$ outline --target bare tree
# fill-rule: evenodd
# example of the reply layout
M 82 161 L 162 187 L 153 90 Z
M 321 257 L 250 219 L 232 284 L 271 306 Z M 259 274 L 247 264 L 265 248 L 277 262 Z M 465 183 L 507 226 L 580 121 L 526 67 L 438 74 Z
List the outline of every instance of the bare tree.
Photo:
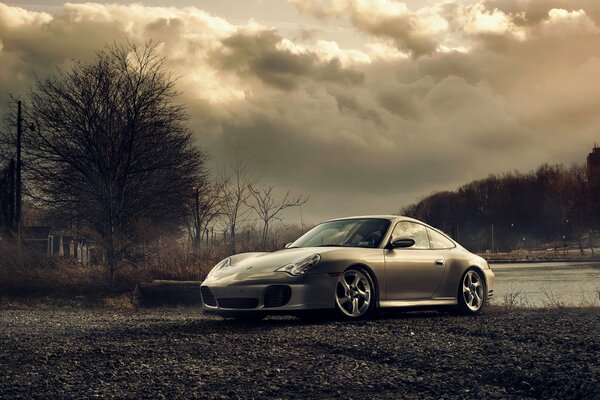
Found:
M 231 254 L 236 254 L 236 236 L 239 225 L 244 222 L 250 210 L 245 207 L 251 195 L 249 188 L 253 185 L 256 185 L 259 180 L 259 176 L 255 174 L 250 170 L 248 160 L 236 149 L 235 158 L 232 168 L 228 171 L 224 171 L 221 175 L 223 193 L 223 205 L 222 212 L 226 225 L 226 230 L 229 236 L 229 250 Z
M 261 250 L 264 251 L 266 250 L 270 225 L 277 220 L 281 221 L 280 214 L 286 209 L 303 205 L 309 200 L 309 196 L 292 196 L 288 190 L 281 200 L 277 200 L 274 195 L 272 185 L 263 189 L 257 188 L 249 184 L 248 189 L 253 201 L 247 201 L 246 205 L 252 209 L 258 216 L 262 223 L 261 244 Z
M 581 256 L 584 252 L 583 236 L 586 229 L 586 224 L 589 220 L 589 209 L 587 193 L 588 189 L 586 184 L 587 182 L 586 167 L 582 165 L 574 165 L 564 172 L 556 185 L 560 198 L 560 206 L 562 210 L 562 216 L 566 226 L 567 233 L 572 234 L 577 243 Z M 590 246 L 592 252 L 593 254 L 593 246 Z
M 57 76 L 38 81 L 29 95 L 26 119 L 36 127 L 24 140 L 27 176 L 33 184 L 31 195 L 46 206 L 55 215 L 75 215 L 78 222 L 93 231 L 105 251 L 109 276 L 114 279 L 116 264 L 139 239 L 140 231 L 135 228 L 142 223 L 164 231 L 176 232 L 185 226 L 194 185 L 203 179 L 205 154 L 193 144 L 191 133 L 186 125 L 187 115 L 182 106 L 173 103 L 177 93 L 174 88 L 175 81 L 164 69 L 164 59 L 157 54 L 156 47 L 153 43 L 140 47 L 130 43 L 124 46 L 115 45 L 98 52 L 95 61 L 89 64 L 77 63 L 69 72 L 59 71 Z
M 222 212 L 225 203 L 224 200 L 223 186 L 221 182 L 200 182 L 194 189 L 194 198 L 191 207 L 193 211 L 191 214 L 193 217 L 188 225 L 193 246 L 196 256 L 200 256 L 200 251 L 202 238 L 208 235 L 208 227 Z

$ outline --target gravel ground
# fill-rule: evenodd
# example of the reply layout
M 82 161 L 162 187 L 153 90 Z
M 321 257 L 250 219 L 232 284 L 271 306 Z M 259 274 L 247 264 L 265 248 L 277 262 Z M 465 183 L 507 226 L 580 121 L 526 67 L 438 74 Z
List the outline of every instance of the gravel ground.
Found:
M 367 322 L 310 322 L 288 317 L 270 318 L 260 323 L 241 323 L 202 316 L 196 308 L 141 310 L 74 309 L 12 309 L 0 310 L 0 398 L 68 398 L 113 397 L 177 398 L 186 397 L 221 398 L 329 398 L 338 396 L 345 398 L 521 398 L 600 399 L 600 309 L 504 310 L 491 308 L 478 317 L 461 317 L 433 312 L 419 312 L 387 314 Z

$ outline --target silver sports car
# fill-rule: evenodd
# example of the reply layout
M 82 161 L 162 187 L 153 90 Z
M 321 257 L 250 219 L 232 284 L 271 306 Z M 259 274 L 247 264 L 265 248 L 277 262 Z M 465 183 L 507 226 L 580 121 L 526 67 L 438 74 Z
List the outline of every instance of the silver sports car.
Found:
M 204 312 L 226 316 L 245 318 L 261 317 L 270 313 L 292 313 L 309 310 L 334 309 L 342 316 L 353 319 L 365 318 L 380 308 L 414 306 L 453 306 L 458 311 L 469 314 L 478 313 L 493 293 L 494 274 L 484 259 L 471 253 L 440 231 L 420 221 L 408 217 L 387 215 L 343 218 L 321 223 L 282 250 L 268 253 L 244 253 L 225 258 L 211 270 L 201 287 Z

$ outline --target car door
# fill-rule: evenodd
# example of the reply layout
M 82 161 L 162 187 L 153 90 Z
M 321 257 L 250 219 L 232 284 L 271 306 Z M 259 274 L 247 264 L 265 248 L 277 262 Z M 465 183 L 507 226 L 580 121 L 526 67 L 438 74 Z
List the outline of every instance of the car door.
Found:
M 384 254 L 385 259 L 386 301 L 427 299 L 431 298 L 439 285 L 444 275 L 445 265 L 445 260 L 442 254 L 438 251 L 431 249 L 427 229 L 424 225 L 410 221 L 401 221 L 396 224 L 392 233 L 392 239 L 404 237 L 415 239 L 415 245 L 407 248 L 386 248 Z

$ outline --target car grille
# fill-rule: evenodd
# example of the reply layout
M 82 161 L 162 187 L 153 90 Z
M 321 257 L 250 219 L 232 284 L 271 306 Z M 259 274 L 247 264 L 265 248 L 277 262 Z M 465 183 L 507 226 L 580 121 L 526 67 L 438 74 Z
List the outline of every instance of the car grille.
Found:
M 215 298 L 212 293 L 213 292 L 209 289 L 210 288 L 205 286 L 201 286 L 201 293 L 204 304 L 209 306 L 216 307 L 217 305 Z
M 265 291 L 264 304 L 265 307 L 279 307 L 283 306 L 288 303 L 291 297 L 291 288 L 286 285 L 273 285 L 267 287 Z
M 255 309 L 258 305 L 258 299 L 254 298 L 218 298 L 217 300 L 220 307 L 224 308 L 243 309 Z

